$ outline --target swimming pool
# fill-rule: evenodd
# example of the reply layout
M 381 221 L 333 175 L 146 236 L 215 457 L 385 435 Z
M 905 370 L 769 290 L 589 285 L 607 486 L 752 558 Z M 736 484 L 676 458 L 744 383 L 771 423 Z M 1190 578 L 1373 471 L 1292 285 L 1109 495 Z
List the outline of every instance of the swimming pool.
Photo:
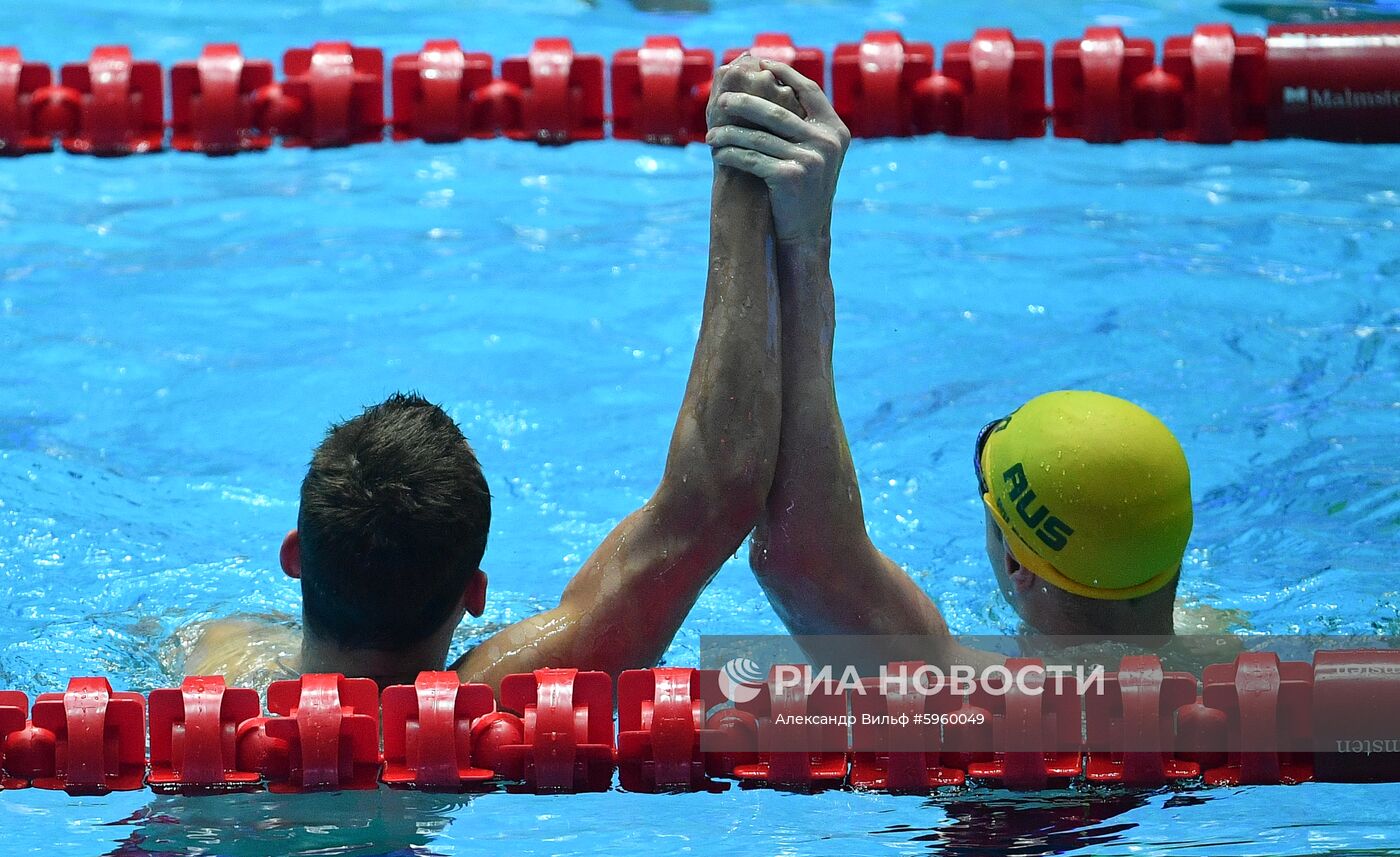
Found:
M 7 396 L 0 404 L 0 686 L 36 692 L 60 687 L 69 675 L 108 674 L 118 687 L 145 690 L 171 682 L 169 633 L 188 621 L 244 611 L 297 614 L 296 589 L 276 568 L 276 545 L 296 514 L 296 487 L 325 424 L 403 387 L 443 402 L 477 447 L 497 501 L 486 566 L 494 586 L 484 623 L 467 625 L 457 648 L 551 603 L 592 546 L 656 485 L 698 324 L 705 260 L 708 153 L 612 141 L 554 149 L 493 141 L 438 147 L 414 143 L 317 152 L 279 150 L 220 161 L 172 154 L 110 161 L 57 155 L 0 162 L 0 322 Z M 1254 632 L 1400 633 L 1400 588 L 1387 573 L 1400 542 L 1400 247 L 1397 149 L 1291 141 L 1215 148 L 1150 142 L 1107 148 L 1049 139 L 1002 143 L 935 138 L 856 143 L 847 159 L 837 207 L 838 383 L 874 539 L 935 595 L 956 631 L 993 634 L 1015 629 L 983 566 L 981 514 L 966 462 L 976 427 L 1045 388 L 1087 386 L 1139 400 L 1176 431 L 1193 466 L 1198 519 L 1182 587 L 1185 596 L 1242 613 Z M 832 792 L 809 796 L 736 789 L 721 795 L 440 796 L 393 793 L 182 799 L 135 793 L 80 799 L 34 790 L 0 794 L 0 822 L 12 853 L 397 854 L 640 852 L 831 854 L 900 853 L 1383 853 L 1397 851 L 1400 786 L 1318 785 L 1144 793 L 1091 790 L 1024 796 L 982 790 L 928 799 Z M 111 14 L 96 4 L 10 4 L 0 11 L 0 32 L 32 57 L 62 63 L 112 40 L 166 64 L 196 55 L 205 40 L 238 40 L 248 56 L 278 57 L 285 47 L 337 36 L 402 52 L 442 35 L 501 56 L 523 50 L 535 36 L 564 31 L 579 49 L 607 53 L 662 31 L 714 49 L 747 43 L 756 28 L 780 28 L 823 48 L 887 26 L 940 44 L 995 23 L 1047 41 L 1109 22 L 1158 40 L 1213 19 L 1258 31 L 1259 18 L 1177 3 L 1097 3 L 988 11 L 890 2 L 844 6 L 718 3 L 703 17 L 639 13 L 623 2 L 487 4 L 449 14 L 423 2 L 247 3 L 211 11 L 145 0 Z M 741 557 L 722 571 L 667 654 L 668 663 L 695 663 L 700 634 L 780 630 Z

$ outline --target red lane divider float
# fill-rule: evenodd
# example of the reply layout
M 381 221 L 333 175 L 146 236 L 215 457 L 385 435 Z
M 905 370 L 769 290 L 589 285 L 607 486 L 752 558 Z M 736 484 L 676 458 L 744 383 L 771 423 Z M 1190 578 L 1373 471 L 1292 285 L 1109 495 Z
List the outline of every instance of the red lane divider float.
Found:
M 1155 47 L 1148 38 L 1124 38 L 1121 29 L 1114 27 L 1089 27 L 1080 39 L 1059 41 L 1055 44 L 1052 62 L 1054 135 L 1101 143 L 1156 136 L 1146 128 L 1146 118 L 1140 118 L 1134 98 L 1134 86 L 1146 80 L 1155 68 Z
M 1266 42 L 1262 37 L 1236 34 L 1228 25 L 1200 25 L 1191 36 L 1178 36 L 1166 39 L 1160 73 L 1173 81 L 1179 81 L 1180 99 L 1179 113 L 1175 102 L 1165 109 L 1167 116 L 1161 123 L 1161 135 L 1167 139 L 1206 143 L 1228 143 L 1234 140 L 1262 140 L 1268 136 Z
M 481 746 L 481 723 L 496 711 L 494 694 L 490 686 L 473 683 L 463 684 L 453 672 L 423 672 L 413 686 L 390 686 L 383 693 L 384 743 L 385 769 L 381 780 L 390 786 L 432 789 L 459 789 L 494 779 L 495 770 L 482 766 L 476 755 Z
M 500 77 L 495 77 L 490 54 L 464 52 L 455 40 L 431 40 L 417 53 L 395 57 L 392 72 L 393 101 L 392 134 L 395 140 L 421 139 L 438 144 L 466 139 L 487 139 L 499 136 L 554 145 L 604 137 L 604 62 L 600 56 L 575 54 L 568 39 L 538 39 L 528 55 L 503 59 Z
M 265 102 L 274 90 L 274 71 L 271 61 L 245 59 L 236 44 L 211 44 L 206 47 L 198 60 L 178 63 L 172 68 L 170 76 L 172 103 L 172 147 L 178 150 L 220 155 L 268 149 L 274 137 L 268 130 Z
M 847 772 L 847 725 L 840 721 L 847 715 L 848 701 L 833 681 L 822 681 L 807 687 L 806 668 L 790 667 L 805 676 L 803 682 L 777 682 L 777 666 L 768 682 L 752 700 L 736 703 L 736 708 L 751 713 L 757 721 L 757 761 L 734 767 L 733 775 L 742 781 L 793 788 L 815 788 L 839 785 L 845 780 Z
M 978 30 L 971 40 L 948 44 L 941 71 L 935 70 L 935 50 L 928 42 L 906 42 L 897 31 L 867 33 L 860 43 L 838 45 L 833 65 L 833 103 L 856 137 L 905 136 L 934 133 L 993 139 L 1043 136 L 1045 129 L 1044 46 L 1038 41 L 1016 39 L 1008 29 Z
M 45 103 L 41 113 L 41 128 L 57 135 L 64 148 L 71 153 L 111 156 L 160 151 L 163 145 L 164 132 L 163 74 L 155 62 L 134 60 L 129 49 L 123 46 L 96 47 L 87 62 L 65 64 L 60 71 L 60 86 L 43 92 Z
M 384 63 L 382 51 L 374 48 L 357 47 L 345 42 L 321 42 L 308 49 L 291 49 L 283 57 L 284 80 L 279 89 L 267 93 L 268 128 L 282 137 L 284 146 L 334 147 L 381 141 L 384 122 Z
M 958 768 L 951 752 L 945 756 L 944 728 L 952 728 L 965 717 L 963 698 L 952 692 L 951 686 L 945 686 L 932 693 L 920 692 L 911 679 L 924 664 L 917 661 L 891 664 L 891 675 L 903 676 L 903 681 L 881 688 L 877 679 L 866 679 L 866 692 L 850 695 L 852 730 L 850 784 L 857 788 L 898 792 L 925 792 L 935 787 L 963 785 L 966 762 Z
M 47 130 L 39 115 L 46 101 L 45 93 L 52 89 L 52 73 L 48 66 L 23 59 L 18 49 L 11 47 L 0 47 L 0 152 L 7 154 L 28 154 L 51 151 L 53 146 L 52 133 Z
M 644 792 L 705 789 L 710 786 L 706 753 L 702 745 L 706 740 L 722 740 L 721 731 L 707 726 L 707 711 L 723 702 L 715 672 L 683 668 L 623 671 L 618 680 L 618 711 L 617 760 L 620 782 L 625 790 Z
M 529 674 L 508 675 L 501 682 L 501 708 L 518 714 L 522 724 L 519 741 L 498 746 L 498 769 L 506 778 L 521 781 L 531 791 L 604 791 L 610 786 L 614 765 L 614 743 L 612 679 L 605 673 L 562 669 L 541 669 Z
M 464 52 L 457 40 L 429 40 L 417 54 L 401 54 L 393 59 L 391 74 L 393 99 L 392 133 L 395 140 L 421 139 L 433 143 L 448 143 L 470 138 L 483 138 L 494 136 L 497 125 L 489 111 L 491 102 L 482 93 L 494 78 L 492 57 L 487 53 Z
M 268 709 L 278 716 L 265 720 L 264 731 L 279 753 L 285 748 L 285 768 L 280 759 L 268 768 L 269 790 L 275 792 L 295 792 L 319 789 L 374 789 L 380 765 L 378 688 L 372 680 L 331 675 L 308 675 L 296 680 L 272 682 L 267 692 Z
M 24 779 L 36 788 L 67 791 L 75 796 L 142 789 L 146 765 L 145 738 L 145 697 L 133 692 L 113 692 L 106 678 L 72 678 L 65 693 L 41 693 L 34 703 L 28 724 L 6 737 L 3 745 L 6 776 Z
M 538 38 L 527 56 L 507 58 L 501 64 L 501 83 L 519 93 L 519 109 L 510 120 L 502 124 L 501 131 L 507 138 L 544 144 L 565 144 L 573 141 L 603 139 L 605 122 L 604 99 L 604 59 L 597 55 L 575 54 L 570 40 L 562 38 Z
M 237 734 L 240 725 L 259 717 L 262 708 L 257 692 L 251 689 L 227 688 L 222 677 L 186 677 L 179 689 L 155 689 L 149 695 L 150 773 L 146 783 L 156 791 L 188 791 L 251 786 L 261 781 L 261 773 L 255 770 L 240 770 L 237 757 Z
M 1155 138 L 1204 143 L 1226 143 L 1236 140 L 1260 140 L 1270 136 L 1266 123 L 1266 43 L 1261 37 L 1237 35 L 1228 25 L 1204 25 L 1192 35 L 1168 38 L 1160 67 L 1155 63 L 1155 47 L 1149 39 L 1126 38 L 1118 27 L 1090 27 L 1080 40 L 1066 40 L 1056 43 L 1052 63 L 1055 135 L 1102 142 Z
M 1073 780 L 1149 787 L 1198 778 L 1206 785 L 1400 781 L 1400 652 L 1386 650 L 1316 652 L 1312 663 L 1283 661 L 1271 653 L 1240 654 L 1232 663 L 1208 665 L 1201 675 L 1164 671 L 1156 656 L 1131 656 L 1096 683 L 1051 673 L 1040 659 L 1011 659 L 998 675 L 920 685 L 921 663 L 890 664 L 881 676 L 847 686 L 802 667 L 775 667 L 764 684 L 734 686 L 714 671 L 668 668 L 624 672 L 618 679 L 616 732 L 611 679 L 604 673 L 549 668 L 503 679 L 498 710 L 489 686 L 462 683 L 453 672 L 424 672 L 414 684 L 377 689 L 371 680 L 312 674 L 270 686 L 265 717 L 253 690 L 227 687 L 219 677 L 189 677 L 180 688 L 151 691 L 148 758 L 146 698 L 113 690 L 104 678 L 74 678 L 65 693 L 43 693 L 30 706 L 24 693 L 0 690 L 0 789 L 57 788 L 76 795 L 142 788 L 188 793 L 260 787 L 279 792 L 397 787 L 458 791 L 504 782 L 531 792 L 601 791 L 610 787 L 615 767 L 625 790 L 647 792 L 722 788 L 716 777 L 802 790 L 840 785 L 895 792 L 921 792 L 978 781 L 1029 791 Z
M 1039 41 L 1017 39 L 1006 29 L 984 29 L 976 32 L 970 41 L 949 43 L 944 54 L 942 73 L 920 83 L 921 97 L 936 104 L 934 115 L 942 118 L 935 130 L 952 135 L 991 139 L 1044 136 L 1045 130 L 1045 48 Z
M 934 66 L 934 48 L 928 42 L 906 42 L 900 33 L 894 31 L 868 32 L 859 43 L 839 44 L 834 51 L 832 68 L 832 103 L 847 125 L 853 137 L 911 136 L 933 130 L 929 119 L 914 116 L 914 92 L 919 83 L 932 77 Z
M 1313 677 L 1312 665 L 1302 662 L 1283 662 L 1274 654 L 1252 653 L 1239 656 L 1233 664 L 1208 665 L 1203 673 L 1202 701 L 1206 707 L 1225 714 L 1229 739 L 1225 764 L 1206 769 L 1202 775 L 1209 785 L 1296 783 L 1312 779 L 1310 706 Z
M 1085 778 L 1091 782 L 1153 787 L 1172 781 L 1194 778 L 1200 771 L 1199 764 L 1179 757 L 1173 722 L 1173 713 L 1196 702 L 1196 677 L 1186 672 L 1165 672 L 1155 657 L 1130 656 L 1124 658 L 1118 672 L 1107 677 L 1104 693 L 1085 697 L 1086 752 L 1084 766 Z
M 650 36 L 640 48 L 620 51 L 614 56 L 612 70 L 613 136 L 618 139 L 631 139 L 664 144 L 685 144 L 703 140 L 706 132 L 705 110 L 715 66 L 713 52 L 707 49 L 685 48 L 677 37 L 670 36 Z
M 1058 785 L 1081 774 L 1081 700 L 1070 683 L 1045 677 L 1041 660 L 1015 658 L 1008 660 L 1007 669 L 1014 677 L 1026 670 L 1026 679 L 1008 681 L 1005 687 L 981 686 L 968 699 L 968 707 L 988 712 L 980 726 L 970 720 L 963 728 L 973 733 L 963 738 L 962 747 L 972 748 L 972 758 L 966 769 L 969 776 L 999 782 L 1010 789 L 1035 790 Z
M 9 775 L 10 763 L 7 756 L 11 749 L 11 739 L 20 735 L 26 726 L 29 707 L 28 696 L 22 692 L 0 690 L 0 791 L 7 789 L 21 788 L 28 785 L 28 779 Z M 16 759 L 13 767 L 20 768 L 20 761 Z
M 978 29 L 969 40 L 948 42 L 938 68 L 935 47 L 892 31 L 872 32 L 832 53 L 830 90 L 835 107 L 856 137 L 910 136 L 935 133 L 991 139 L 1044 136 L 1048 117 L 1055 136 L 1103 143 L 1152 138 L 1208 143 L 1296 136 L 1362 142 L 1400 142 L 1400 23 L 1272 25 L 1266 37 L 1236 33 L 1226 24 L 1208 24 L 1165 40 L 1159 63 L 1155 43 L 1111 27 L 1090 27 L 1079 38 L 1057 41 L 1048 57 L 1053 106 L 1045 105 L 1046 48 L 1003 29 Z M 279 83 L 268 59 L 244 59 L 236 45 L 209 45 L 198 60 L 176 63 L 170 74 L 172 147 L 220 155 L 268 148 L 276 137 L 289 146 L 340 146 L 380 141 L 387 124 L 394 140 L 423 139 L 436 144 L 500 136 L 551 144 L 603 138 L 610 120 L 612 137 L 678 145 L 701 140 L 714 55 L 709 49 L 683 46 L 677 37 L 659 35 L 613 56 L 609 75 L 602 56 L 576 54 L 567 38 L 539 38 L 527 55 L 505 58 L 497 75 L 490 54 L 464 51 L 456 40 L 429 40 L 418 53 L 395 56 L 389 76 L 392 116 L 384 116 L 385 69 L 381 50 L 332 41 L 286 51 Z M 56 138 L 68 152 L 113 155 L 160 151 L 165 140 L 164 87 L 160 68 L 120 46 L 102 46 L 84 63 L 63 65 L 56 85 L 49 66 L 22 57 L 16 48 L 0 47 L 0 154 L 49 152 Z M 814 47 L 797 48 L 785 33 L 763 33 L 747 49 L 756 56 L 782 60 L 826 86 L 825 53 Z M 605 89 L 611 92 L 611 117 L 605 110 Z

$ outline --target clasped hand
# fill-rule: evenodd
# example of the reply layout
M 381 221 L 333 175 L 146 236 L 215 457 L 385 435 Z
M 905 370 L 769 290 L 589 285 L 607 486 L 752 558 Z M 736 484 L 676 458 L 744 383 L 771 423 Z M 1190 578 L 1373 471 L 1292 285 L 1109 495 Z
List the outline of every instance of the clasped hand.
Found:
M 776 238 L 781 243 L 829 241 L 832 207 L 839 170 L 850 141 L 850 133 L 819 86 L 784 63 L 743 55 L 717 72 L 707 107 L 708 137 L 715 164 L 733 168 L 762 179 L 769 188 Z

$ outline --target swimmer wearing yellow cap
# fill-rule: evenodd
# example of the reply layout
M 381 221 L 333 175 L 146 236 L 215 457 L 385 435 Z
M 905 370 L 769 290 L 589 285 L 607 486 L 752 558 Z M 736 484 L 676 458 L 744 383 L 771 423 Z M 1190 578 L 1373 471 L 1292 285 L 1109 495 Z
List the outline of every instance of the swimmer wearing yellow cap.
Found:
M 986 513 L 989 557 L 1005 595 L 1025 621 L 1043 633 L 1168 634 L 1171 628 L 1176 582 L 1193 520 L 1188 466 L 1179 442 L 1162 422 L 1139 406 L 1120 398 L 1091 391 L 1058 391 L 1035 397 L 1010 415 L 984 426 L 975 445 L 974 466 Z

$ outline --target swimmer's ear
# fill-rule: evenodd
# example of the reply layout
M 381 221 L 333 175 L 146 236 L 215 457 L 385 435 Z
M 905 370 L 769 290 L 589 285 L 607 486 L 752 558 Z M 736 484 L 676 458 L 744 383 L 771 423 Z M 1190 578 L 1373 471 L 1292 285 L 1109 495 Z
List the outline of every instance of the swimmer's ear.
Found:
M 486 573 L 477 568 L 469 577 L 463 600 L 466 610 L 474 617 L 480 617 L 484 612 L 488 581 Z
M 285 574 L 294 579 L 301 579 L 301 563 L 299 533 L 297 529 L 292 529 L 285 537 L 280 550 L 280 563 Z
M 1021 565 L 1009 550 L 1006 553 L 1006 559 L 1008 576 L 1012 583 L 1018 595 L 1024 595 L 1034 586 L 1038 578 L 1033 572 Z

